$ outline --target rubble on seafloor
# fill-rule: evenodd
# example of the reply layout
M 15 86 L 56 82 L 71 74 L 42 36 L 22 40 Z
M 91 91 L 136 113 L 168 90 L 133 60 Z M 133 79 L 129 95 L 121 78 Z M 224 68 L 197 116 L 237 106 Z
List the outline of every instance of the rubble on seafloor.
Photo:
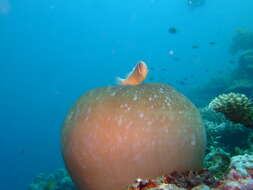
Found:
M 206 171 L 200 173 L 196 172 L 186 172 L 167 175 L 160 177 L 156 179 L 149 180 L 137 179 L 135 183 L 130 185 L 126 190 L 253 190 L 253 155 L 249 155 L 245 154 L 246 155 L 241 155 L 232 157 L 227 173 L 224 177 L 218 180 L 211 175 Z

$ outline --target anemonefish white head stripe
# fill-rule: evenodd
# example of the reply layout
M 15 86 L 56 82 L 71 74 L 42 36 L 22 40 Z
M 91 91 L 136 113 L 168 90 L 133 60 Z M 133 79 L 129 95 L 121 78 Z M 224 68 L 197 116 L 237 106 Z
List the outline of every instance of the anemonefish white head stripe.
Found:
M 132 70 L 127 76 L 125 79 L 124 79 L 117 77 L 117 80 L 118 84 L 125 85 L 137 85 L 144 81 L 146 78 L 148 71 L 148 69 L 146 63 L 143 61 L 141 61 L 136 64 L 136 65 Z

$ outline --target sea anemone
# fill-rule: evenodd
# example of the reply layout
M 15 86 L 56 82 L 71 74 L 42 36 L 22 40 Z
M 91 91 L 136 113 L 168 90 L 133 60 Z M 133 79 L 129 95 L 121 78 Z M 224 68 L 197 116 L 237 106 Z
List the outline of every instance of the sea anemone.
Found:
M 175 171 L 182 172 L 190 170 L 197 170 L 201 169 L 205 151 L 206 139 L 205 132 L 200 115 L 197 108 L 185 97 L 170 86 L 159 83 L 148 83 L 139 85 L 126 85 L 105 87 L 92 90 L 81 97 L 69 112 L 64 123 L 62 131 L 62 151 L 65 163 L 72 178 L 75 183 L 80 190 L 88 189 L 91 190 L 117 190 L 122 189 L 137 178 L 152 178 L 163 175 L 165 173 Z
M 226 94 L 222 94 L 215 98 L 209 103 L 208 107 L 213 110 L 219 112 L 223 113 L 228 119 L 235 123 L 239 123 L 244 125 L 248 127 L 252 126 L 253 120 L 253 103 L 246 95 L 238 93 L 230 93 Z

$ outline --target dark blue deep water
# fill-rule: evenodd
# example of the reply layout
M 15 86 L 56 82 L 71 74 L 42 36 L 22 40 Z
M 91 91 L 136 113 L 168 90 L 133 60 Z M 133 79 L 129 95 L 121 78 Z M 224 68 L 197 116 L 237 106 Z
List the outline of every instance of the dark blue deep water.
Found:
M 239 28 L 246 28 L 253 31 L 253 0 L 206 0 L 203 5 L 196 7 L 189 7 L 186 0 L 43 0 L 0 0 L 0 154 L 0 190 L 18 190 L 25 189 L 40 172 L 47 173 L 64 166 L 60 151 L 60 129 L 66 113 L 69 108 L 79 96 L 93 88 L 111 85 L 116 85 L 115 76 L 124 77 L 140 59 L 146 61 L 150 69 L 146 82 L 163 82 L 172 85 L 187 96 L 191 96 L 190 89 L 194 88 L 207 82 L 210 78 L 225 74 L 234 68 L 236 64 L 230 64 L 229 60 L 236 60 L 236 55 L 231 55 L 228 50 L 235 32 Z M 169 33 L 170 28 L 176 29 L 176 33 Z

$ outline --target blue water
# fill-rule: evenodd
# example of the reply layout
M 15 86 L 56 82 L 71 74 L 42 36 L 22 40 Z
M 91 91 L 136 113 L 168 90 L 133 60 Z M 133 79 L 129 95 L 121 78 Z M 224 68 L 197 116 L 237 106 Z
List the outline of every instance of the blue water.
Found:
M 243 27 L 253 29 L 252 16 L 253 0 L 207 0 L 203 6 L 195 8 L 189 8 L 185 0 L 77 0 L 0 0 L 0 122 L 1 126 L 0 141 L 0 189 L 26 189 L 28 185 L 39 172 L 50 172 L 63 166 L 60 150 L 60 129 L 65 115 L 68 109 L 80 95 L 93 88 L 111 85 L 115 85 L 115 76 L 124 77 L 140 59 L 146 61 L 151 69 L 148 76 L 153 78 L 153 82 L 165 82 L 170 84 L 187 95 L 187 89 L 200 85 L 211 77 L 219 75 L 218 71 L 231 70 L 233 66 L 227 61 L 234 58 L 227 52 L 235 29 Z M 192 75 L 196 76 L 185 85 L 181 85 L 175 81 Z M 170 27 L 174 27 L 179 31 L 175 34 L 167 33 Z M 200 47 L 197 49 L 191 49 L 196 43 Z M 214 46 L 209 45 L 210 40 L 216 42 Z M 180 57 L 178 61 L 173 60 L 173 56 Z M 168 51 L 173 51 L 175 55 L 170 55 Z M 204 72 L 207 68 L 210 72 Z

